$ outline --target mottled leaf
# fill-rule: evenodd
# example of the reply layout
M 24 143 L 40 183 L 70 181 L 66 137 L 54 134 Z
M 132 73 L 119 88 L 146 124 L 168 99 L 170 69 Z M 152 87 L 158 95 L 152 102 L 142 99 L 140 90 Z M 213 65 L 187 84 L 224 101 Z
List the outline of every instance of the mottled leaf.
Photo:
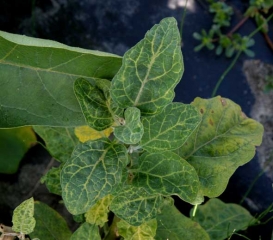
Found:
M 180 36 L 176 20 L 173 18 L 165 18 L 158 24 L 154 26 L 151 30 L 147 32 L 143 40 L 124 54 L 122 66 L 112 81 L 111 94 L 113 99 L 121 108 L 125 108 L 134 106 L 139 108 L 143 114 L 154 114 L 160 111 L 166 105 L 172 101 L 174 97 L 174 89 L 180 80 L 184 69 L 180 44 Z
M 125 114 L 125 124 L 114 128 L 114 134 L 116 138 L 117 138 L 124 143 L 129 144 L 134 144 L 138 143 L 141 139 L 143 135 L 143 126 L 140 119 L 141 114 L 139 109 L 134 107 L 130 107 L 125 110 L 124 116 Z
M 199 188 L 199 181 L 198 176 L 194 168 L 188 163 L 183 159 L 176 154 L 171 152 L 165 152 L 161 153 L 145 153 L 140 157 L 139 162 L 139 166 L 131 172 L 134 174 L 132 184 L 138 187 L 143 187 L 148 193 L 152 194 L 173 195 L 177 195 L 183 200 L 194 204 L 196 199 Z
M 203 195 L 211 198 L 218 196 L 224 191 L 231 176 L 238 167 L 246 163 L 252 159 L 255 153 L 255 146 L 260 145 L 262 140 L 263 126 L 252 119 L 246 117 L 242 112 L 240 106 L 228 99 L 218 97 L 207 99 L 196 98 L 192 104 L 198 109 L 202 115 L 202 122 L 179 150 L 179 155 L 190 163 L 197 170 L 201 184 L 201 188 Z
M 123 167 L 125 167 L 128 161 L 127 150 L 123 145 L 117 144 L 105 138 L 104 138 L 93 141 L 89 141 L 78 145 L 73 152 L 71 158 L 67 161 L 62 170 L 61 175 L 62 196 L 66 206 L 72 214 L 79 214 L 84 213 L 99 200 L 112 192 L 117 185 L 121 182 L 122 172 Z
M 180 239 L 187 240 L 210 240 L 209 236 L 206 232 L 198 223 L 193 221 L 182 214 L 176 208 L 173 204 L 168 203 L 164 204 L 161 210 L 156 217 L 158 225 L 155 239 L 158 240 L 182 240 Z
M 101 240 L 101 238 L 99 232 L 98 226 L 90 224 L 86 222 L 85 222 L 74 232 L 70 239 L 71 240 Z
M 12 230 L 19 233 L 29 234 L 29 233 L 33 232 L 36 222 L 34 216 L 33 218 L 34 212 L 34 202 L 33 198 L 30 198 L 21 203 L 20 205 L 16 207 L 13 213 L 12 221 L 13 223 Z
M 222 240 L 226 239 L 233 234 L 234 230 L 235 231 L 245 230 L 255 218 L 244 208 L 239 205 L 235 204 L 227 204 L 218 199 L 210 199 L 206 204 L 199 206 L 195 215 L 195 219 L 206 231 L 209 235 L 211 240 Z
M 144 117 L 143 119 L 144 133 L 140 145 L 146 150 L 150 152 L 165 151 L 179 148 L 184 144 L 187 139 L 191 134 L 197 127 L 201 119 L 200 115 L 195 108 L 190 105 L 179 103 L 171 103 L 165 107 L 161 113 L 154 115 L 150 117 Z
M 0 31 L 0 67 L 1 83 L 0 106 L 0 128 L 13 127 L 30 125 L 65 126 L 80 126 L 86 124 L 79 105 L 73 93 L 73 84 L 76 79 L 82 77 L 94 83 L 101 78 L 112 79 L 120 67 L 122 59 L 118 56 L 111 54 L 71 47 L 52 41 L 33 38 L 4 32 Z
M 5 129 L 0 129 L 0 173 L 11 174 L 15 173 L 18 170 L 19 164 L 24 155 L 32 145 L 36 144 L 36 137 L 34 132 L 31 127 L 19 127 L 21 128 Z
M 144 223 L 139 226 L 132 226 L 126 222 L 122 220 L 121 221 L 117 223 L 118 231 L 118 232 L 124 239 L 125 240 L 154 240 L 154 237 L 156 233 L 157 223 L 156 219 L 153 219 Z
M 75 81 L 74 87 L 74 91 L 80 105 L 87 124 L 92 128 L 98 131 L 101 131 L 109 127 L 113 124 L 114 119 L 108 107 L 106 98 L 105 98 L 104 94 L 98 87 L 94 86 L 88 81 L 82 78 L 80 78 Z
M 101 199 L 87 211 L 85 215 L 86 221 L 87 223 L 98 225 L 102 227 L 104 224 L 104 223 L 108 221 L 108 218 L 109 206 L 114 196 L 108 195 L 107 196 Z
M 79 142 L 77 138 L 74 133 L 74 128 L 49 127 L 43 126 L 34 126 L 33 128 L 44 141 L 45 141 L 47 149 L 53 157 L 57 160 L 61 162 L 66 162 L 71 156 L 72 152 L 74 148 Z
M 57 212 L 56 211 L 45 204 L 40 202 L 35 202 L 34 206 L 35 208 L 34 216 L 36 220 L 36 225 L 34 230 L 30 235 L 31 238 L 38 238 L 41 240 L 66 240 L 70 239 L 71 233 L 64 218 Z
M 112 127 L 106 129 L 102 131 L 98 131 L 89 127 L 90 126 L 80 126 L 75 128 L 75 134 L 79 140 L 79 141 L 84 143 L 85 142 L 91 140 L 96 140 L 100 138 L 106 137 L 107 138 L 111 134 L 113 130 Z
M 61 195 L 62 193 L 62 191 L 60 181 L 60 175 L 62 167 L 62 166 L 57 167 L 59 168 L 52 167 L 41 179 L 41 183 L 45 183 L 46 186 L 49 191 L 50 192 L 54 194 Z
M 144 188 L 139 188 L 131 186 L 127 186 L 121 190 L 121 192 L 116 195 L 112 201 L 110 208 L 118 217 L 124 220 L 130 224 L 130 225 L 137 226 L 141 225 L 143 223 L 156 217 L 157 211 L 161 203 L 162 199 L 160 195 L 153 194 L 149 194 Z

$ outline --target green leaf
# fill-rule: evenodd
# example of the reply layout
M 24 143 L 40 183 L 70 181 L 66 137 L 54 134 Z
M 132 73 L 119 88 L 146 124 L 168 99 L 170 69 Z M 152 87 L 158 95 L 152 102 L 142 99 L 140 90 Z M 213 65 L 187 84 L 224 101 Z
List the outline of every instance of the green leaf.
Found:
M 104 223 L 108 222 L 108 218 L 109 206 L 114 196 L 108 195 L 107 196 L 101 199 L 87 211 L 85 215 L 86 221 L 87 223 L 98 225 L 102 227 L 104 224 Z
M 79 142 L 78 138 L 75 136 L 74 132 L 74 128 L 49 127 L 43 126 L 34 126 L 33 128 L 44 141 L 45 141 L 47 149 L 54 158 L 59 161 L 64 163 L 65 162 L 71 157 L 72 152 L 74 148 Z
M 80 127 L 76 127 L 74 131 L 76 135 L 80 142 L 84 142 L 83 143 L 90 140 L 96 140 L 104 137 L 108 138 L 113 131 L 113 128 L 111 127 L 106 129 L 102 131 L 98 131 L 89 127 L 90 126 L 78 126 Z
M 122 66 L 114 78 L 112 84 L 110 92 L 113 99 L 121 108 L 125 108 L 134 106 L 139 108 L 143 114 L 154 114 L 161 111 L 162 108 L 173 100 L 174 96 L 174 89 L 180 80 L 184 69 L 182 56 L 180 46 L 180 36 L 176 20 L 173 18 L 165 18 L 158 24 L 154 26 L 151 30 L 147 32 L 144 39 L 142 40 L 135 46 L 125 53 Z
M 140 156 L 138 169 L 133 169 L 132 173 L 134 174 L 132 184 L 138 187 L 143 187 L 148 193 L 152 194 L 173 195 L 178 195 L 182 199 L 187 202 L 194 203 L 196 199 L 199 188 L 199 181 L 198 176 L 194 168 L 188 163 L 183 159 L 176 154 L 171 152 L 155 153 L 147 153 L 147 152 Z
M 71 240 L 101 240 L 98 227 L 95 225 L 90 224 L 86 222 L 85 222 L 74 232 L 70 239 Z
M 233 234 L 233 231 L 236 230 L 236 231 L 245 230 L 254 219 L 248 211 L 244 208 L 239 205 L 235 204 L 227 204 L 218 199 L 210 199 L 207 203 L 203 205 L 198 207 L 195 217 L 195 219 L 206 231 L 209 235 L 211 240 L 222 240 L 226 239 Z
M 54 167 L 49 170 L 41 179 L 41 183 L 45 183 L 47 188 L 51 193 L 59 195 L 62 195 L 62 191 L 60 181 L 60 175 L 62 167 L 61 165 L 60 167 L 56 168 Z
M 15 173 L 18 170 L 19 164 L 24 155 L 32 145 L 36 144 L 36 137 L 31 127 L 20 127 L 22 128 L 6 129 L 0 129 L 0 173 L 11 174 Z
M 57 212 L 45 204 L 40 202 L 35 202 L 34 206 L 35 208 L 34 216 L 36 220 L 36 225 L 34 230 L 30 235 L 31 238 L 38 238 L 42 240 L 67 240 L 70 238 L 71 234 L 66 222 L 62 216 Z
M 165 204 L 162 208 L 160 212 L 156 217 L 158 225 L 155 240 L 167 240 L 165 239 L 173 240 L 211 240 L 206 232 L 198 223 L 193 221 L 189 218 L 186 217 L 177 210 L 175 206 L 169 204 Z
M 139 226 L 143 223 L 152 219 L 156 217 L 157 211 L 162 201 L 162 196 L 154 194 L 152 195 L 147 192 L 144 188 L 139 188 L 131 186 L 127 186 L 122 189 L 114 198 L 110 206 L 110 210 L 114 212 L 117 216 L 127 222 L 131 225 L 135 226 Z
M 156 233 L 157 223 L 156 219 L 153 219 L 144 223 L 139 226 L 132 226 L 126 222 L 122 220 L 121 221 L 117 223 L 118 231 L 118 232 L 124 239 L 125 240 L 154 240 L 154 237 Z
M 125 110 L 124 116 L 125 114 L 125 124 L 121 126 L 118 126 L 114 128 L 114 134 L 116 138 L 117 138 L 124 143 L 129 144 L 134 144 L 138 143 L 141 139 L 143 135 L 144 129 L 143 131 L 143 126 L 140 119 L 141 114 L 139 109 L 138 109 L 134 107 L 130 107 Z
M 12 221 L 13 223 L 12 230 L 19 233 L 28 234 L 32 232 L 33 232 L 36 222 L 34 216 L 33 218 L 34 212 L 34 202 L 33 198 L 30 198 L 21 203 L 20 205 L 16 207 L 13 213 Z
M 61 175 L 62 196 L 66 206 L 72 214 L 79 214 L 84 213 L 90 209 L 96 202 L 112 192 L 117 185 L 121 182 L 122 170 L 126 165 L 128 161 L 127 151 L 125 146 L 112 142 L 108 139 L 102 137 L 101 139 L 84 143 L 77 145 L 70 158 L 65 164 L 62 170 Z
M 211 99 L 206 99 L 196 98 L 192 104 L 198 109 L 202 115 L 202 122 L 179 150 L 178 152 L 180 156 L 188 161 L 197 171 L 201 185 L 201 190 L 204 196 L 213 197 L 219 196 L 225 189 L 230 178 L 237 168 L 243 165 L 252 159 L 255 153 L 255 146 L 261 145 L 263 130 L 263 126 L 252 119 L 246 117 L 239 106 L 230 100 L 219 96 Z
M 187 139 L 196 128 L 200 122 L 201 118 L 200 114 L 193 106 L 180 103 L 171 103 L 165 107 L 161 113 L 152 116 L 143 118 L 144 134 L 141 141 L 140 145 L 146 150 L 150 152 L 165 151 L 180 148 Z
M 101 78 L 111 79 L 116 73 L 120 67 L 121 63 L 121 58 L 115 55 L 97 51 L 93 51 L 71 47 L 52 41 L 33 38 L 4 32 L 0 31 L 0 67 L 1 83 L 0 106 L 0 127 L 7 128 L 28 125 L 69 126 L 79 126 L 85 123 L 80 107 L 73 93 L 73 84 L 76 79 L 82 77 L 94 83 Z
M 101 131 L 111 126 L 114 120 L 112 115 L 108 107 L 106 99 L 103 92 L 97 87 L 92 85 L 90 82 L 82 78 L 80 78 L 75 81 L 74 86 L 74 91 L 77 98 L 81 107 L 82 111 L 88 125 L 98 131 Z

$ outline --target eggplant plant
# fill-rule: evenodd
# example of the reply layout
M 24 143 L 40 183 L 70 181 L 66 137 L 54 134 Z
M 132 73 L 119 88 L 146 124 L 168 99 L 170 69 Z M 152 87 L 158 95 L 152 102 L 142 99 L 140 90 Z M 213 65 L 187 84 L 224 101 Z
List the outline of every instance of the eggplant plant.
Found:
M 28 236 L 32 239 L 68 239 L 74 240 L 81 239 L 103 240 L 124 239 L 182 239 L 225 239 L 237 231 L 245 229 L 258 221 L 248 211 L 236 204 L 226 204 L 216 198 L 224 191 L 230 178 L 237 168 L 251 160 L 255 153 L 255 147 L 261 144 L 263 129 L 262 125 L 246 116 L 238 105 L 232 101 L 220 96 L 209 99 L 195 98 L 191 104 L 173 102 L 175 94 L 174 89 L 181 79 L 184 69 L 180 43 L 180 35 L 175 18 L 165 18 L 147 32 L 144 38 L 121 57 L 107 53 L 70 47 L 55 42 L 0 32 L 0 80 L 2 93 L 0 97 L 0 128 L 11 128 L 32 125 L 35 131 L 44 141 L 49 152 L 60 163 L 59 167 L 52 168 L 42 179 L 49 191 L 62 197 L 65 206 L 81 226 L 72 234 L 62 217 L 56 212 L 44 204 L 29 199 L 18 207 L 20 211 L 15 211 L 12 231 L 3 229 L 0 239 L 10 235 L 24 239 Z M 172 199 L 174 195 L 193 206 L 191 217 L 185 216 L 177 210 Z M 204 197 L 212 198 L 203 205 Z

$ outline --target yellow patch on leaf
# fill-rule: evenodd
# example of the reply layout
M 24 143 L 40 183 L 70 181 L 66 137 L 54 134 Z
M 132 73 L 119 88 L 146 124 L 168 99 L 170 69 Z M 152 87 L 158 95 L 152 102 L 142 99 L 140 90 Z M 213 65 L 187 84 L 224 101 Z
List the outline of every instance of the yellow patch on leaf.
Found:
M 113 131 L 112 127 L 106 129 L 102 131 L 98 131 L 88 126 L 80 126 L 75 128 L 75 134 L 82 143 L 83 143 L 89 140 L 95 140 L 104 137 L 109 137 L 109 136 Z

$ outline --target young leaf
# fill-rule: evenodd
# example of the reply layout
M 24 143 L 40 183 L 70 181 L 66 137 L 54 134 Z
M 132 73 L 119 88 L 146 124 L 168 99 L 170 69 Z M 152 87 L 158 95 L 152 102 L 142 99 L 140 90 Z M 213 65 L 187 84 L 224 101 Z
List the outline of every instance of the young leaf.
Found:
M 21 128 L 7 129 L 0 129 L 0 173 L 11 174 L 15 173 L 17 171 L 20 162 L 26 152 L 27 152 L 29 148 L 37 142 L 35 134 L 31 127 L 19 127 Z
M 122 220 L 117 223 L 118 231 L 118 232 L 124 239 L 125 240 L 154 240 L 154 237 L 156 233 L 157 223 L 156 219 L 153 219 L 144 223 L 139 226 L 132 226 L 125 221 Z
M 58 161 L 62 162 L 63 163 L 67 161 L 71 156 L 72 152 L 74 148 L 79 142 L 77 138 L 74 133 L 74 128 L 49 127 L 45 126 L 35 126 L 33 127 L 36 133 L 45 141 L 47 149 L 50 153 L 52 157 L 53 157 Z
M 96 202 L 112 192 L 116 186 L 120 183 L 122 175 L 122 170 L 126 165 L 128 161 L 127 151 L 125 146 L 111 142 L 109 139 L 104 138 L 93 141 L 90 141 L 77 145 L 72 154 L 71 158 L 67 161 L 62 170 L 61 175 L 62 196 L 66 206 L 72 214 L 79 214 L 84 213 L 90 209 Z
M 216 199 L 211 199 L 205 204 L 198 207 L 195 217 L 195 221 L 197 221 L 206 231 L 209 235 L 211 240 L 222 240 L 226 239 L 233 234 L 233 231 L 236 230 L 236 231 L 245 230 L 254 219 L 248 211 L 244 208 L 239 205 L 235 204 L 227 204 L 218 199 L 214 198 Z
M 96 140 L 105 137 L 109 137 L 113 130 L 112 127 L 106 129 L 102 131 L 98 131 L 89 127 L 90 126 L 80 126 L 75 128 L 75 134 L 79 140 L 79 141 L 83 143 L 90 140 Z
M 121 108 L 125 108 L 134 106 L 139 108 L 143 114 L 154 114 L 161 111 L 162 108 L 173 100 L 174 96 L 174 89 L 180 80 L 184 69 L 180 45 L 180 36 L 176 20 L 173 18 L 165 18 L 158 24 L 154 26 L 151 30 L 147 32 L 144 39 L 142 40 L 135 46 L 125 53 L 123 59 L 123 63 L 121 68 L 114 78 L 112 84 L 110 92 L 113 99 Z
M 140 119 L 141 114 L 139 109 L 138 109 L 134 107 L 130 107 L 125 110 L 125 124 L 121 126 L 118 126 L 114 128 L 114 133 L 115 137 L 121 141 L 126 144 L 134 144 L 138 143 L 141 139 L 143 135 L 143 126 Z
M 230 100 L 219 96 L 211 99 L 206 99 L 196 98 L 192 104 L 198 109 L 202 115 L 202 122 L 179 150 L 178 152 L 181 157 L 185 159 L 196 169 L 201 185 L 201 190 L 204 196 L 213 197 L 217 197 L 224 191 L 231 176 L 238 167 L 246 163 L 252 159 L 255 153 L 255 146 L 261 145 L 263 130 L 263 126 L 254 120 L 246 117 L 239 106 Z
M 171 103 L 165 107 L 161 113 L 154 115 L 150 117 L 144 117 L 143 119 L 144 133 L 140 145 L 146 150 L 150 152 L 165 151 L 180 148 L 187 139 L 196 128 L 200 122 L 201 116 L 199 112 L 193 106 L 180 103 Z
M 62 191 L 60 181 L 60 175 L 62 167 L 62 166 L 57 167 L 59 168 L 52 167 L 41 179 L 41 183 L 45 183 L 47 188 L 48 188 L 49 192 L 50 192 L 57 195 L 61 195 L 62 193 Z
M 177 210 L 176 207 L 168 203 L 169 204 L 164 204 L 161 210 L 156 217 L 158 225 L 155 240 L 167 240 L 165 239 L 173 240 L 182 240 L 180 239 L 187 240 L 210 240 L 209 236 L 206 232 L 198 223 L 193 221 L 189 218 L 186 217 Z
M 121 58 L 115 55 L 97 51 L 93 51 L 71 47 L 52 41 L 33 38 L 4 32 L 0 31 L 0 73 L 1 77 L 0 112 L 0 127 L 4 128 L 30 125 L 64 126 L 64 127 L 85 125 L 85 122 L 81 111 L 73 92 L 73 82 L 78 78 L 82 77 L 87 79 L 94 83 L 101 78 L 112 79 L 120 67 L 121 63 Z
M 87 223 L 98 225 L 102 227 L 104 224 L 104 223 L 108 221 L 108 218 L 109 206 L 114 196 L 108 195 L 107 196 L 101 199 L 87 211 L 85 215 L 86 221 Z
M 34 207 L 35 209 L 34 216 L 36 220 L 36 225 L 34 230 L 30 235 L 31 238 L 38 238 L 42 240 L 65 240 L 70 239 L 71 233 L 64 218 L 57 212 L 56 211 L 45 204 L 40 202 L 35 202 Z
M 85 222 L 74 232 L 70 239 L 71 240 L 101 240 L 100 233 L 99 235 L 99 230 L 98 226 L 90 224 L 86 222 Z
M 26 200 L 23 202 L 17 207 L 15 209 L 13 213 L 12 221 L 13 223 L 12 230 L 19 233 L 28 234 L 32 232 L 33 232 L 36 222 L 34 216 L 33 218 L 34 212 L 34 202 L 33 198 L 29 198 L 31 199 Z
M 111 113 L 108 108 L 107 101 L 103 93 L 98 87 L 94 86 L 88 81 L 82 78 L 80 78 L 75 81 L 74 86 L 74 91 L 80 105 L 87 124 L 92 128 L 98 131 L 101 131 L 109 127 L 113 124 L 113 117 Z
M 127 222 L 133 226 L 139 226 L 143 223 L 156 217 L 157 211 L 162 201 L 162 196 L 154 194 L 152 195 L 147 192 L 144 188 L 139 188 L 131 186 L 127 186 L 120 191 L 114 198 L 111 203 L 110 208 L 117 216 Z
M 134 175 L 132 184 L 138 187 L 142 187 L 150 194 L 174 195 L 178 195 L 182 199 L 187 202 L 194 203 L 196 199 L 199 188 L 199 179 L 197 174 L 194 168 L 188 163 L 183 159 L 176 154 L 171 152 L 165 152 L 161 153 L 145 153 L 141 156 L 139 160 L 139 164 L 138 168 L 133 170 Z

